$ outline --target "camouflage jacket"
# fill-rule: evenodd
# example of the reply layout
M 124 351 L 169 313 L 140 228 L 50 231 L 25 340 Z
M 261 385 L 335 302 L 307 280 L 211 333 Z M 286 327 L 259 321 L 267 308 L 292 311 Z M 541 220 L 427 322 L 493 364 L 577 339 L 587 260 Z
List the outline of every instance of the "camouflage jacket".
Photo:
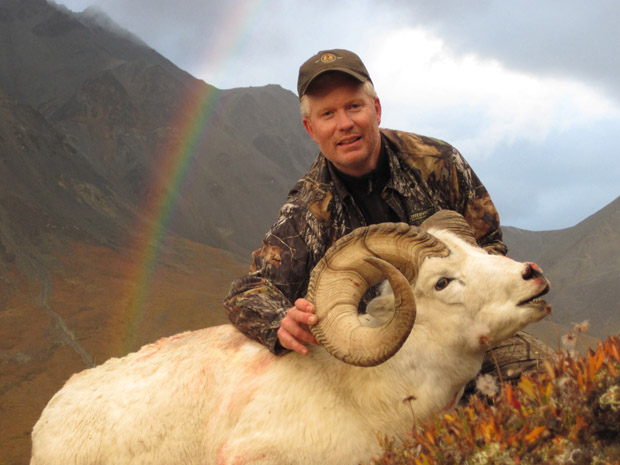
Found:
M 320 153 L 309 170 L 290 192 L 276 222 L 265 236 L 261 248 L 253 253 L 250 273 L 233 282 L 224 303 L 230 321 L 247 336 L 262 343 L 276 354 L 283 350 L 277 343 L 277 331 L 287 311 L 296 299 L 305 296 L 311 271 L 327 250 L 337 239 L 366 224 L 363 214 L 336 174 L 333 167 Z M 455 148 L 442 141 L 399 131 L 381 129 L 382 148 L 388 156 L 390 176 L 380 195 L 402 222 L 417 225 L 436 211 L 450 209 L 461 213 L 472 227 L 479 244 L 493 253 L 506 254 L 497 212 L 487 191 L 471 168 Z

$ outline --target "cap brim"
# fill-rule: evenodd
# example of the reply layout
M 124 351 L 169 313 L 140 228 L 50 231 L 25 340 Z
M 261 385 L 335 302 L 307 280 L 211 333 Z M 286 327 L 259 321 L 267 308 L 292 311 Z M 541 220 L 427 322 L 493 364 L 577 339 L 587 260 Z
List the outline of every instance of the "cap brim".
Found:
M 314 81 L 317 78 L 321 75 L 328 72 L 342 72 L 347 74 L 353 77 L 362 83 L 369 81 L 368 78 L 356 72 L 346 68 L 335 67 L 326 69 L 321 70 L 313 75 L 308 81 L 304 88 L 301 89 L 300 98 L 306 93 L 308 89 Z

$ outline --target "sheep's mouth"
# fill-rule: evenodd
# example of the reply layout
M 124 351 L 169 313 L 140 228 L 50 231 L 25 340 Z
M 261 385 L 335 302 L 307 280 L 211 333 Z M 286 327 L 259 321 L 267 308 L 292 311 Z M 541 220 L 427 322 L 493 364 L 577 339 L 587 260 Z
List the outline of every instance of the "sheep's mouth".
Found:
M 517 306 L 537 306 L 544 307 L 546 311 L 550 311 L 550 307 L 547 303 L 542 297 L 549 292 L 550 286 L 548 282 L 546 282 L 543 289 L 535 295 L 527 299 L 520 302 Z

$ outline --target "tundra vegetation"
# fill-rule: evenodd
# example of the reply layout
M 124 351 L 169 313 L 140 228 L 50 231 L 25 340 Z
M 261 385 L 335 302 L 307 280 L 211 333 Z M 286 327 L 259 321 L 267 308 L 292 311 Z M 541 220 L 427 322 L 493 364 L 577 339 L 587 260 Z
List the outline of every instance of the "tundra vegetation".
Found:
M 600 343 L 596 351 L 591 350 L 584 356 L 575 357 L 571 350 L 559 352 L 556 360 L 546 360 L 541 370 L 523 376 L 516 386 L 506 383 L 494 393 L 494 389 L 472 397 L 467 404 L 413 428 L 405 442 L 399 443 L 384 435 L 378 435 L 385 453 L 372 461 L 372 465 L 450 465 L 454 464 L 523 465 L 545 464 L 600 465 L 620 465 L 620 334 Z

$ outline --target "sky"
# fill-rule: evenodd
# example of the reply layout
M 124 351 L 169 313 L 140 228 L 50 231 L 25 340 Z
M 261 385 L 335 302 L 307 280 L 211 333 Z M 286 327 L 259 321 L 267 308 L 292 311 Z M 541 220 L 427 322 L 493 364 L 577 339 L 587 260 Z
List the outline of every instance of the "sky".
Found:
M 191 75 L 222 89 L 277 84 L 295 93 L 299 65 L 320 50 L 342 47 L 356 52 L 366 64 L 382 104 L 382 126 L 435 137 L 451 143 L 461 152 L 488 189 L 500 214 L 502 224 L 530 230 L 551 230 L 572 227 L 620 196 L 620 35 L 617 28 L 620 18 L 620 1 L 608 0 L 311 0 L 56 0 L 77 13 L 93 5 Z

